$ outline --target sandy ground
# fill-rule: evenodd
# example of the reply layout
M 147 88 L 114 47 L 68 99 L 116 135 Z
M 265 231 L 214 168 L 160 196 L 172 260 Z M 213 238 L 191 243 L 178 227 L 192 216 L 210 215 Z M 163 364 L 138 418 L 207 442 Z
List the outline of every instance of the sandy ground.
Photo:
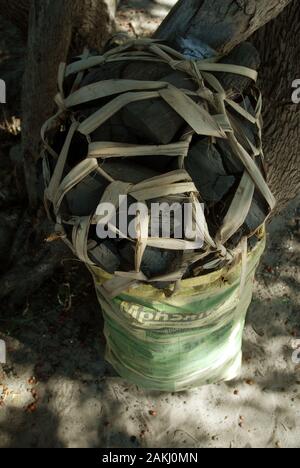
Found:
M 242 375 L 234 382 L 210 386 L 179 394 L 165 394 L 144 391 L 121 380 L 104 360 L 105 342 L 102 332 L 103 322 L 89 273 L 76 261 L 65 261 L 61 270 L 20 310 L 7 310 L 0 305 L 0 338 L 7 343 L 8 363 L 0 368 L 0 447 L 87 447 L 91 448 L 178 447 L 182 448 L 207 447 L 264 447 L 277 448 L 300 447 L 299 427 L 300 421 L 300 361 L 295 354 L 300 338 L 299 304 L 300 256 L 300 198 L 269 226 L 268 247 L 257 276 L 254 299 L 249 312 L 244 337 L 244 359 Z M 151 33 L 174 1 L 146 2 L 123 2 L 119 18 L 122 30 L 127 30 L 132 34 Z
M 300 366 L 293 357 L 300 334 L 299 308 L 300 298 L 299 284 L 300 238 L 299 226 L 295 221 L 299 215 L 300 200 L 296 200 L 282 217 L 276 219 L 269 228 L 268 248 L 257 276 L 254 300 L 249 312 L 244 338 L 244 361 L 242 376 L 234 382 L 210 386 L 179 394 L 165 394 L 144 391 L 118 378 L 104 360 L 104 344 L 101 316 L 89 277 L 83 268 L 77 264 L 53 280 L 54 285 L 47 285 L 32 300 L 24 312 L 0 324 L 0 338 L 5 339 L 8 346 L 8 363 L 0 369 L 0 447 L 183 447 L 299 447 L 300 401 Z M 70 309 L 66 306 L 71 293 L 72 305 Z M 150 416 L 152 410 L 157 416 Z

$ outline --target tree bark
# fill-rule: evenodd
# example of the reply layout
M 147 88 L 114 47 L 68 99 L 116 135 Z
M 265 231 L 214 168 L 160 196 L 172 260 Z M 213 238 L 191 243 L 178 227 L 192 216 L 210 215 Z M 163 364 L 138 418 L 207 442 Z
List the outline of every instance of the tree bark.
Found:
M 103 47 L 114 30 L 114 16 L 117 0 L 14 0 L 6 3 L 0 0 L 1 15 L 15 24 L 21 31 L 25 40 L 28 32 L 28 44 L 22 96 L 22 148 L 27 192 L 31 212 L 25 216 L 17 231 L 11 253 L 10 264 L 11 268 L 3 279 L 4 287 L 0 294 L 1 299 L 10 295 L 12 302 L 17 298 L 20 303 L 40 286 L 43 281 L 52 275 L 54 270 L 61 264 L 63 243 L 44 244 L 44 238 L 48 236 L 40 227 L 44 221 L 44 213 L 38 212 L 36 163 L 40 153 L 40 129 L 45 120 L 53 114 L 55 105 L 53 99 L 57 91 L 57 73 L 60 62 L 65 62 L 71 56 L 82 52 L 85 46 L 95 49 Z M 16 295 L 16 286 L 21 276 L 27 280 Z
M 73 25 L 72 52 L 81 52 L 83 48 L 87 46 L 91 49 L 101 50 L 111 36 L 115 29 L 115 23 L 114 21 L 118 0 L 80 0 L 77 9 L 75 16 L 75 20 Z
M 270 186 L 277 200 L 277 211 L 282 210 L 290 200 L 296 197 L 300 192 L 300 104 L 292 103 L 292 82 L 300 77 L 300 10 L 298 1 L 294 0 L 275 21 L 267 25 L 255 34 L 252 40 L 260 52 L 261 58 L 260 80 L 259 85 L 262 92 L 264 103 L 264 130 L 263 135 L 267 169 Z
M 256 31 L 278 15 L 292 0 L 179 0 L 166 18 L 156 32 L 155 37 L 166 40 L 176 46 L 178 39 L 188 37 L 198 39 L 221 54 L 226 54 L 238 44 L 244 41 Z
M 54 104 L 53 100 L 57 89 L 57 71 L 60 63 L 66 61 L 70 50 L 75 54 L 82 52 L 85 46 L 96 49 L 101 48 L 111 35 L 114 27 L 113 20 L 116 0 L 31 0 L 30 5 L 28 45 L 28 49 L 24 79 L 22 106 L 22 138 L 26 184 L 29 198 L 30 206 L 37 207 L 37 190 L 35 164 L 39 156 L 40 130 L 43 123 L 53 114 Z M 10 10 L 16 3 L 12 2 Z
M 37 204 L 37 188 L 35 164 L 39 155 L 40 131 L 42 124 L 53 112 L 53 99 L 57 90 L 56 79 L 58 67 L 61 62 L 66 60 L 72 36 L 72 30 L 74 18 L 74 7 L 77 3 L 72 0 L 33 0 L 31 4 L 29 24 L 28 48 L 22 96 L 22 142 L 24 158 L 24 166 L 26 183 L 30 205 L 34 208 Z
M 26 40 L 27 42 L 28 26 L 29 12 L 30 0 L 24 0 L 12 1 L 8 2 L 5 0 L 0 0 L 0 15 L 15 25 L 21 33 L 25 43 Z
M 112 31 L 114 24 L 114 18 L 117 5 L 119 0 L 82 0 L 74 6 L 74 12 L 77 8 L 77 13 L 74 19 L 73 29 L 74 33 L 74 43 L 87 45 L 94 48 L 100 48 L 107 40 Z M 0 0 L 0 15 L 12 23 L 18 28 L 27 43 L 30 8 L 33 2 L 30 0 L 11 0 L 8 2 L 5 0 Z M 61 3 L 63 8 L 64 0 Z

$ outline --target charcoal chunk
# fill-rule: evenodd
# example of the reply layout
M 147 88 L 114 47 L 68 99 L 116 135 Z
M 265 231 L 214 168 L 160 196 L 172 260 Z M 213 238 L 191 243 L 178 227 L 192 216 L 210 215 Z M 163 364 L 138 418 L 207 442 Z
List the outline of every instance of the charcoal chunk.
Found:
M 68 209 L 68 214 L 75 216 L 87 216 L 93 214 L 97 208 L 109 183 L 106 179 L 98 174 L 96 173 L 87 177 L 66 194 L 66 198 Z M 145 180 L 157 176 L 157 172 L 150 169 L 144 166 L 135 164 L 130 158 L 124 159 L 109 159 L 103 163 L 102 168 L 115 180 L 119 180 L 136 184 Z
M 222 159 L 224 167 L 225 168 L 227 173 L 233 175 L 241 175 L 244 171 L 244 166 L 240 159 L 238 157 L 232 150 L 229 143 L 224 139 L 219 139 L 216 145 L 216 148 L 218 152 L 222 155 Z
M 161 144 L 167 144 L 171 142 L 177 133 L 184 124 L 184 120 L 162 99 L 151 99 L 146 101 L 132 103 L 125 107 L 123 111 L 123 122 L 128 127 L 140 138 L 150 143 Z M 161 81 L 167 82 L 177 87 L 192 90 L 196 89 L 195 83 L 185 74 L 181 72 L 175 72 L 162 78 Z
M 170 66 L 166 63 L 141 61 L 137 62 L 127 62 L 127 66 L 122 75 L 122 78 L 126 79 L 154 81 L 162 81 L 162 77 L 167 76 L 172 71 Z
M 186 160 L 185 165 L 187 171 L 190 175 L 195 183 L 196 187 L 204 201 L 208 203 L 216 203 L 222 200 L 224 197 L 234 185 L 236 180 L 234 176 L 227 174 L 223 164 L 222 158 L 216 147 L 212 143 L 210 139 L 206 138 L 199 141 L 191 147 L 190 151 Z
M 261 194 L 256 190 L 251 207 L 245 222 L 245 230 L 248 235 L 256 231 L 265 221 L 269 213 L 269 208 L 267 203 Z
M 69 191 L 65 198 L 67 203 L 68 210 L 68 214 L 74 216 L 87 216 L 91 215 L 96 211 L 97 207 L 100 202 L 105 190 L 109 184 L 104 178 L 97 174 L 93 176 L 91 175 L 86 177 L 83 181 L 76 185 L 73 189 Z
M 172 270 L 172 266 L 176 259 L 177 253 L 173 251 L 167 250 L 157 249 L 148 247 L 145 252 L 142 263 L 142 270 L 145 275 L 150 278 L 162 275 L 167 273 Z
M 258 51 L 253 44 L 248 42 L 244 42 L 231 51 L 228 55 L 220 60 L 220 63 L 237 65 L 246 67 L 254 70 L 258 70 L 260 63 L 260 56 Z M 251 79 L 236 74 L 228 73 L 214 73 L 226 91 L 230 91 L 234 93 L 241 94 L 253 83 Z
M 140 164 L 132 160 L 132 158 L 118 158 L 112 159 L 107 160 L 101 165 L 102 169 L 108 173 L 114 180 L 122 180 L 120 181 L 136 184 L 159 175 L 157 171 Z
M 118 252 L 114 244 L 111 240 L 107 240 L 99 245 L 93 242 L 92 247 L 89 251 L 89 256 L 94 263 L 101 268 L 110 274 L 114 274 L 119 269 L 120 265 L 120 259 L 118 255 Z
M 168 273 L 172 271 L 172 266 L 175 266 L 176 258 L 178 258 L 178 253 L 174 251 L 159 249 L 148 247 L 144 254 L 142 263 L 141 270 L 148 278 L 154 278 Z M 135 253 L 134 251 L 134 247 L 131 243 L 127 242 L 120 251 L 121 258 L 122 257 L 133 270 L 134 268 L 134 258 Z
M 120 79 L 123 71 L 125 67 L 127 67 L 128 61 L 118 61 L 116 62 L 112 62 L 106 63 L 98 67 L 91 70 L 85 77 L 81 82 L 80 87 L 82 87 L 98 82 L 115 79 Z
M 176 157 L 172 157 L 160 155 L 154 155 L 152 156 L 147 156 L 132 158 L 132 160 L 137 162 L 139 164 L 143 165 L 156 171 L 161 174 L 163 173 L 170 172 L 173 170 L 173 162 L 175 166 L 175 169 L 178 169 L 178 158 Z
M 235 248 L 241 240 L 243 236 L 247 236 L 249 243 L 250 247 L 248 248 L 253 248 L 256 244 L 258 239 L 253 235 L 259 227 L 263 225 L 269 213 L 269 208 L 267 203 L 263 197 L 258 190 L 256 190 L 253 199 L 249 212 L 245 221 L 243 225 L 232 237 L 228 242 L 228 248 Z
M 110 141 L 116 142 L 123 143 L 137 144 L 138 141 L 137 138 L 124 124 L 121 117 L 121 113 L 119 112 L 113 116 L 106 122 L 94 131 L 90 136 L 93 142 Z M 94 108 L 86 114 L 86 118 L 87 117 L 98 110 Z

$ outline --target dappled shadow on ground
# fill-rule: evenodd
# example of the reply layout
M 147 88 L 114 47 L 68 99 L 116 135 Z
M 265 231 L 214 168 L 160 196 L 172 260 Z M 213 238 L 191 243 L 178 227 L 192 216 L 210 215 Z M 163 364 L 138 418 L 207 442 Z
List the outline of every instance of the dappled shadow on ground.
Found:
M 23 345 L 19 347 L 12 343 L 10 355 L 16 365 L 21 365 L 29 358 L 35 362 L 35 373 L 41 381 L 46 381 L 54 371 L 72 377 L 75 371 L 85 364 L 84 360 L 90 358 L 92 352 L 96 360 L 103 360 L 103 352 L 105 341 L 102 331 L 103 323 L 100 308 L 96 298 L 91 276 L 83 266 L 79 265 L 76 260 L 71 260 L 69 265 L 62 270 L 34 296 L 28 299 L 28 303 L 17 309 L 12 310 L 8 307 L 1 311 L 0 328 L 2 336 L 16 340 Z M 80 350 L 81 357 L 78 361 L 76 354 Z M 59 349 L 60 355 L 56 356 Z
M 89 406 L 89 400 L 101 394 L 101 381 L 105 376 L 116 375 L 104 359 L 105 347 L 105 339 L 103 333 L 103 320 L 90 274 L 78 262 L 74 261 L 61 271 L 23 306 L 19 309 L 12 310 L 1 306 L 0 321 L 0 336 L 7 344 L 8 363 L 0 368 L 0 446 L 35 446 L 62 446 L 63 442 L 57 433 L 58 425 L 69 411 L 76 413 L 76 405 L 78 405 L 78 415 L 93 415 L 93 410 Z M 101 406 L 95 410 L 95 415 L 101 416 Z M 87 405 L 86 413 L 82 408 Z
M 33 417 L 32 413 L 29 415 L 21 409 L 10 408 L 9 419 L 2 422 L 0 422 L 1 446 L 3 448 L 63 448 L 63 445 L 60 440 L 57 433 L 58 423 L 58 418 L 50 411 L 45 408 L 38 408 Z M 45 427 L 45 421 L 47 421 L 47 431 L 43 431 L 42 428 Z
M 268 249 L 257 277 L 255 297 L 249 312 L 244 337 L 244 363 L 241 377 L 233 382 L 215 385 L 179 394 L 167 394 L 145 391 L 118 378 L 113 370 L 105 361 L 105 343 L 102 318 L 90 274 L 75 260 L 64 262 L 61 270 L 33 297 L 19 309 L 11 310 L 1 303 L 0 322 L 0 339 L 7 341 L 8 363 L 0 368 L 0 447 L 171 447 L 219 447 L 298 446 L 297 429 L 299 422 L 299 366 L 291 361 L 294 350 L 293 340 L 300 337 L 299 308 L 299 245 L 300 235 L 295 218 L 296 203 L 284 216 L 274 222 L 269 239 Z M 135 1 L 124 2 L 119 19 L 132 35 L 150 34 L 166 11 L 163 6 L 175 2 L 145 2 Z M 151 22 L 147 23 L 143 9 L 149 9 L 146 13 Z M 5 59 L 6 66 L 9 72 L 9 62 Z M 140 10 L 130 12 L 128 7 Z
M 283 446 L 292 447 L 297 445 L 297 425 L 299 421 L 300 381 L 299 365 L 292 361 L 295 338 L 300 338 L 298 245 L 292 211 L 286 214 L 288 221 L 275 220 L 278 230 L 271 229 L 267 250 L 257 276 L 254 300 L 249 311 L 244 337 L 244 360 L 242 375 L 233 382 L 215 385 L 177 394 L 148 392 L 127 383 L 118 377 L 104 359 L 105 347 L 102 318 L 89 272 L 74 260 L 69 263 L 20 310 L 1 310 L 0 338 L 7 340 L 9 361 L 0 374 L 0 393 L 4 394 L 4 398 L 0 396 L 0 446 L 75 447 L 168 447 L 238 447 Z

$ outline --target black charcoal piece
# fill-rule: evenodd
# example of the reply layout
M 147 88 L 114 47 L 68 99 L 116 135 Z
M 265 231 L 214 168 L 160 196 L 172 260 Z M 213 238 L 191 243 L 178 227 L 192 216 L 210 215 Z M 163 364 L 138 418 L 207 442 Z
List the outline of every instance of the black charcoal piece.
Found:
M 248 239 L 248 251 L 252 251 L 255 248 L 259 241 L 260 240 L 258 236 L 256 235 L 254 235 L 249 238 Z
M 227 140 L 223 139 L 218 139 L 216 145 L 217 151 L 221 154 L 223 163 L 225 169 L 228 174 L 237 175 L 241 175 L 244 171 L 244 166 L 240 159 L 232 150 L 230 145 Z
M 82 161 L 87 157 L 88 153 L 88 142 L 86 137 L 80 133 L 76 132 L 73 137 L 70 145 L 68 158 L 67 162 L 68 168 L 72 168 Z
M 249 238 L 250 246 L 249 248 L 254 248 L 257 242 L 257 237 L 253 235 L 259 227 L 263 225 L 269 213 L 269 208 L 267 203 L 262 196 L 258 191 L 256 191 L 252 202 L 250 210 L 246 219 L 243 225 L 229 240 L 227 244 L 227 248 L 234 248 L 238 245 L 241 240 L 243 236 L 253 236 Z
M 231 51 L 228 55 L 220 60 L 220 63 L 237 65 L 246 67 L 254 70 L 258 70 L 260 63 L 260 56 L 258 51 L 252 44 L 248 42 L 244 42 Z M 237 74 L 227 73 L 214 73 L 226 91 L 230 91 L 234 93 L 241 94 L 254 82 L 250 79 Z
M 242 117 L 236 112 L 231 110 L 229 114 L 229 118 L 237 139 L 242 146 L 252 155 L 252 150 L 251 146 L 249 142 L 255 147 L 259 147 L 260 143 L 259 131 L 256 125 L 252 123 L 246 119 Z M 247 110 L 245 106 L 241 106 Z
M 111 117 L 111 118 L 108 123 L 109 123 L 111 127 L 112 141 L 125 143 L 136 144 L 138 141 L 136 137 L 133 132 L 130 131 L 124 124 L 122 118 L 122 114 L 123 113 L 119 112 L 118 113 Z
M 173 286 L 175 286 L 175 283 L 173 282 L 153 282 L 152 281 L 151 286 L 159 290 L 167 290 L 167 289 L 171 291 L 170 288 Z
M 176 251 L 165 250 L 148 247 L 145 252 L 142 263 L 142 271 L 146 276 L 151 278 L 166 274 L 171 271 L 176 259 L 177 255 Z
M 75 93 L 79 89 L 81 89 L 89 85 L 107 80 L 109 80 L 121 78 L 122 69 L 127 65 L 122 62 L 113 63 L 105 64 L 102 66 L 87 73 L 79 85 L 78 89 L 74 89 Z M 92 100 L 76 105 L 72 106 L 72 111 L 88 109 L 92 107 L 98 107 L 98 109 L 105 104 L 115 98 L 118 94 L 110 96 Z M 67 95 L 70 93 L 71 89 L 68 89 Z
M 90 134 L 91 141 L 94 142 L 100 142 L 109 141 L 122 142 L 119 140 L 115 140 L 112 136 L 112 127 L 109 121 L 107 122 L 106 122 L 95 130 L 95 131 Z
M 149 279 L 164 275 L 172 271 L 172 266 L 174 266 L 174 271 L 176 267 L 175 263 L 178 256 L 178 252 L 174 251 L 159 249 L 148 247 L 144 254 L 142 263 L 141 270 Z M 134 269 L 134 262 L 135 254 L 134 245 L 128 241 L 122 248 L 120 252 L 121 257 Z
M 105 190 L 109 184 L 104 178 L 97 174 L 93 175 L 95 176 L 90 175 L 84 178 L 84 180 L 78 184 L 70 191 L 68 193 L 65 198 L 67 203 L 68 209 L 68 214 L 74 216 L 88 216 L 94 214 L 101 199 Z
M 93 262 L 107 272 L 113 274 L 119 269 L 120 265 L 120 259 L 116 248 L 114 244 L 111 240 L 107 240 L 99 245 L 94 246 L 88 251 L 89 256 Z
M 152 62 L 139 61 L 137 62 L 128 62 L 127 60 L 127 65 L 126 69 L 122 72 L 122 78 L 127 79 L 147 81 L 162 81 L 165 76 L 169 75 L 172 71 L 171 66 L 165 63 L 156 62 L 158 63 Z
M 267 217 L 269 213 L 269 208 L 267 203 L 261 194 L 256 190 L 250 210 L 246 219 L 244 228 L 247 234 L 250 234 L 254 232 L 265 222 Z
M 94 83 L 103 81 L 107 80 L 120 79 L 123 71 L 126 66 L 127 68 L 128 62 L 126 61 L 119 61 L 113 62 L 106 63 L 98 67 L 93 69 L 88 73 L 87 73 L 85 77 L 82 81 L 80 85 L 81 88 Z
M 178 158 L 176 157 L 172 157 L 160 155 L 154 155 L 152 156 L 145 156 L 133 158 L 133 160 L 140 164 L 150 168 L 156 171 L 161 174 L 164 173 L 168 172 L 173 170 L 173 162 L 175 166 L 175 169 L 178 169 Z
M 236 182 L 235 177 L 227 174 L 224 167 L 221 155 L 209 138 L 205 138 L 192 146 L 185 162 L 186 169 L 192 178 L 203 200 L 208 203 L 216 203 L 222 200 Z
M 110 141 L 114 142 L 123 143 L 137 144 L 138 141 L 136 136 L 124 125 L 121 117 L 121 113 L 118 113 L 113 116 L 106 122 L 94 131 L 90 135 L 92 142 Z M 89 114 L 95 113 L 98 109 L 94 109 Z
M 115 180 L 137 184 L 145 180 L 153 178 L 159 175 L 158 172 L 134 161 L 130 158 L 112 158 L 104 161 L 103 164 L 100 163 L 101 168 L 105 171 Z
M 151 99 L 143 101 L 132 103 L 126 106 L 123 111 L 123 123 L 129 128 L 140 138 L 149 143 L 162 144 L 167 144 L 171 142 L 177 133 L 184 124 L 184 120 L 162 99 Z M 197 85 L 185 74 L 181 72 L 174 72 L 160 80 L 169 83 L 179 88 L 183 88 L 189 90 L 195 90 Z
M 259 147 L 260 143 L 260 139 L 257 126 L 253 124 L 244 118 L 234 110 L 229 108 L 229 116 L 238 141 L 250 154 L 252 154 L 252 150 L 247 140 L 249 140 L 254 147 Z M 244 166 L 238 156 L 234 153 L 226 139 L 218 139 L 216 143 L 218 149 L 222 156 L 224 165 L 229 174 L 242 174 L 244 170 Z M 250 101 L 249 97 L 246 97 L 238 104 L 253 116 L 255 115 L 254 110 Z
M 128 265 L 130 270 L 133 270 L 134 268 L 135 245 L 135 244 L 132 243 L 128 241 L 123 241 L 119 248 L 119 253 L 121 258 L 124 263 L 125 260 L 126 265 Z

